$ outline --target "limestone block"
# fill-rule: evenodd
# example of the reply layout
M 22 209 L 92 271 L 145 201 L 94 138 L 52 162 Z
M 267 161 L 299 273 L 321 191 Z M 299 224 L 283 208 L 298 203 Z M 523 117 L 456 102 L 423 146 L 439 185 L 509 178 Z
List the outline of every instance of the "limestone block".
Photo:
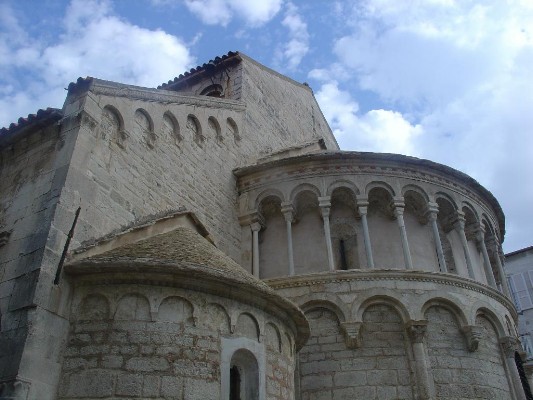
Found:
M 143 380 L 143 376 L 139 374 L 122 374 L 117 377 L 116 385 L 115 394 L 121 396 L 139 396 L 142 394 Z

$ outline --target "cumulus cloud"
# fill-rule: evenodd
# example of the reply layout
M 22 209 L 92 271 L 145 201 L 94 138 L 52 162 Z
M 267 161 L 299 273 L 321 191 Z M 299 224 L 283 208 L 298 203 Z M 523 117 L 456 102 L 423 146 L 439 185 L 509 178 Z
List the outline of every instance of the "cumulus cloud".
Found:
M 0 125 L 7 125 L 14 115 L 24 116 L 46 106 L 60 107 L 65 95 L 63 88 L 79 76 L 92 76 L 104 79 L 152 87 L 171 78 L 191 65 L 193 60 L 186 45 L 178 38 L 159 30 L 147 30 L 124 21 L 114 15 L 109 2 L 93 0 L 89 1 L 73 0 L 67 9 L 61 34 L 57 43 L 51 46 L 42 45 L 37 38 L 24 38 L 10 42 L 6 40 L 20 29 L 14 16 L 9 17 L 10 25 L 1 33 L 0 52 L 7 46 L 7 51 L 12 55 L 8 58 L 2 58 L 1 71 L 4 77 L 9 76 L 12 82 L 15 68 L 27 70 L 31 78 L 27 85 L 12 85 L 0 78 Z
M 281 24 L 289 30 L 289 41 L 284 45 L 283 52 L 283 56 L 287 61 L 289 70 L 294 70 L 300 63 L 309 50 L 309 36 L 307 26 L 302 17 L 298 12 L 298 8 L 292 3 L 287 3 L 287 10 L 284 18 Z
M 250 26 L 259 26 L 269 21 L 278 13 L 281 8 L 282 0 L 258 0 L 254 1 L 244 0 L 185 0 L 185 4 L 189 10 L 199 18 L 206 24 L 213 25 L 219 25 L 226 26 L 236 16 L 243 20 Z
M 528 205 L 533 198 L 533 177 L 528 166 L 533 158 L 533 116 L 529 110 L 533 110 L 533 3 L 515 0 L 502 3 L 496 0 L 480 2 L 443 0 L 433 0 L 412 3 L 389 0 L 373 0 L 339 5 L 350 21 L 354 21 L 350 33 L 339 38 L 333 47 L 338 61 L 350 74 L 335 77 L 345 85 L 353 83 L 365 93 L 373 93 L 393 111 L 371 110 L 362 114 L 352 105 L 357 103 L 340 90 L 336 95 L 353 106 L 346 108 L 330 99 L 323 107 L 331 107 L 332 125 L 340 135 L 339 140 L 347 149 L 357 149 L 366 144 L 358 137 L 363 133 L 376 141 L 374 148 L 385 151 L 379 141 L 388 140 L 407 153 L 435 160 L 453 166 L 473 176 L 492 191 L 501 202 L 510 222 L 507 229 L 511 240 L 506 247 L 508 251 L 529 245 L 532 232 L 523 221 L 533 220 L 533 213 Z M 312 78 L 324 80 L 333 75 L 338 66 L 313 71 Z M 319 101 L 332 88 L 323 86 L 317 94 Z M 382 132 L 391 132 L 391 127 L 400 134 L 393 138 Z
M 414 139 L 422 133 L 422 127 L 418 125 L 413 125 L 403 117 L 401 113 L 395 111 L 379 109 L 360 114 L 358 105 L 348 92 L 339 89 L 337 81 L 331 81 L 323 84 L 316 94 L 317 99 L 326 118 L 329 122 L 341 148 L 363 151 L 398 153 L 412 155 L 418 155 L 413 145 Z

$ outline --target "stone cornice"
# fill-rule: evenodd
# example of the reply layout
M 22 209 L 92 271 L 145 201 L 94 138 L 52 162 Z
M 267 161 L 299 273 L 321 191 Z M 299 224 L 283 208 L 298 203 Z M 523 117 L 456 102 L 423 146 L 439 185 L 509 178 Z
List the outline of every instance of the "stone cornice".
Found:
M 173 91 L 140 87 L 93 79 L 90 89 L 93 94 L 115 97 L 123 97 L 147 101 L 153 101 L 161 103 L 171 103 L 204 107 L 229 109 L 237 111 L 243 111 L 247 108 L 244 103 L 240 101 L 203 96 L 189 95 L 179 94 Z
M 409 270 L 383 270 L 375 269 L 373 270 L 355 270 L 326 272 L 309 274 L 290 277 L 274 278 L 263 281 L 275 290 L 294 287 L 313 286 L 330 283 L 365 281 L 400 281 L 429 282 L 447 286 L 453 286 L 482 294 L 499 302 L 507 308 L 515 320 L 518 316 L 514 305 L 511 300 L 498 291 L 488 286 L 479 283 L 467 278 L 451 274 L 436 272 L 432 272 Z

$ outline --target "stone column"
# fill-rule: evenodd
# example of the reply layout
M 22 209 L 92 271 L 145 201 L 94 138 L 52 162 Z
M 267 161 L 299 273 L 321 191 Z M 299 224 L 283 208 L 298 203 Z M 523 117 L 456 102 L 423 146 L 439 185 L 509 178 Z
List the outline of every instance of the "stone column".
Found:
M 438 207 L 438 203 L 428 203 L 427 216 L 430 222 L 432 229 L 433 236 L 435 244 L 439 264 L 441 272 L 448 272 L 445 259 L 439 232 L 437 223 Z
M 327 249 L 328 261 L 330 271 L 334 271 L 334 264 L 332 247 L 329 216 L 330 214 L 331 201 L 330 203 L 331 198 L 329 195 L 324 197 L 320 197 L 318 198 L 323 220 L 325 237 Z
M 465 222 L 464 213 L 460 211 L 457 211 L 457 218 L 454 224 L 454 227 L 458 233 L 462 244 L 466 261 L 469 277 L 472 279 L 476 279 L 474 274 L 472 261 L 468 247 L 468 244 L 464 228 L 465 228 Z
M 289 276 L 293 276 L 295 274 L 294 261 L 293 251 L 292 236 L 292 223 L 294 220 L 294 211 L 293 206 L 291 202 L 283 202 L 281 205 L 281 211 L 283 214 L 286 222 L 287 236 L 288 260 L 288 268 Z
M 436 392 L 430 366 L 426 356 L 426 351 L 424 343 L 424 339 L 427 329 L 427 321 L 417 321 L 411 320 L 405 326 L 411 340 L 415 364 L 416 375 L 418 384 L 420 399 L 423 400 L 431 400 L 436 398 Z
M 520 400 L 526 400 L 525 394 L 522 385 L 520 377 L 516 366 L 515 357 L 515 353 L 518 349 L 519 342 L 517 338 L 509 336 L 500 338 L 500 342 L 503 353 L 505 360 L 508 373 L 517 399 Z
M 255 277 L 259 278 L 259 244 L 258 235 L 262 225 L 258 222 L 253 222 L 250 226 L 252 231 L 253 239 L 252 245 L 253 255 L 252 273 Z
M 500 254 L 500 250 L 501 248 L 495 237 L 489 238 L 489 247 L 492 251 L 496 262 L 496 265 L 501 281 L 503 292 L 507 297 L 511 299 L 511 293 L 506 275 L 501 261 Z
M 412 261 L 409 248 L 407 236 L 403 215 L 405 204 L 402 198 L 395 198 L 392 203 L 394 215 L 397 221 L 400 232 L 405 265 L 406 269 L 413 269 Z
M 368 205 L 369 204 L 367 198 L 358 198 L 357 203 L 358 211 L 361 217 L 363 232 L 363 236 L 368 268 L 374 268 L 374 263 L 373 258 L 370 238 L 367 219 Z
M 481 249 L 482 254 L 484 262 L 485 272 L 489 286 L 497 289 L 497 287 L 494 275 L 487 250 L 485 242 L 485 231 L 484 227 L 480 224 L 476 233 L 476 238 Z

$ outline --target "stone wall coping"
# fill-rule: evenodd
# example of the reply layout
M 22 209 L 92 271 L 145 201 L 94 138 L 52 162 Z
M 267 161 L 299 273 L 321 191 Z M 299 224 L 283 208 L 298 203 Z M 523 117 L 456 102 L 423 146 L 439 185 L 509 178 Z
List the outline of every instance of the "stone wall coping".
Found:
M 166 261 L 149 259 L 133 259 L 129 261 L 112 259 L 107 260 L 100 256 L 97 260 L 87 259 L 78 261 L 65 266 L 65 272 L 75 286 L 116 284 L 166 286 L 198 291 L 224 297 L 257 307 L 285 321 L 294 331 L 297 349 L 301 348 L 306 342 L 310 334 L 308 322 L 303 312 L 294 303 L 278 294 L 267 285 L 259 284 L 252 285 L 247 281 L 239 279 L 236 275 L 228 274 L 227 270 L 191 263 Z
M 493 299 L 504 305 L 510 312 L 515 320 L 518 318 L 517 311 L 512 301 L 495 289 L 477 282 L 468 278 L 445 273 L 410 270 L 378 269 L 372 270 L 352 270 L 346 271 L 342 270 L 314 273 L 290 277 L 271 278 L 263 281 L 275 290 L 286 288 L 308 286 L 314 286 L 322 284 L 331 283 L 362 281 L 382 281 L 386 280 L 399 281 L 428 282 L 457 287 L 480 293 Z
M 86 78 L 84 79 L 78 79 L 78 83 L 69 85 L 69 96 L 72 94 L 80 95 L 85 92 L 89 91 L 95 94 L 116 97 L 123 97 L 147 101 L 154 101 L 164 103 L 172 103 L 206 107 L 231 109 L 239 111 L 244 111 L 247 107 L 242 101 L 204 96 L 192 94 L 186 94 L 168 90 L 149 88 L 125 84 L 93 78 Z
M 252 180 L 257 185 L 259 176 L 264 175 L 279 177 L 279 174 L 274 174 L 274 169 L 288 167 L 298 167 L 298 171 L 304 171 L 305 164 L 314 164 L 318 167 L 325 164 L 333 166 L 337 168 L 342 165 L 353 166 L 385 167 L 393 170 L 403 171 L 407 169 L 414 169 L 420 172 L 439 175 L 447 179 L 452 178 L 479 195 L 492 207 L 497 217 L 502 241 L 505 234 L 505 216 L 499 203 L 492 193 L 473 178 L 466 174 L 451 167 L 428 160 L 399 154 L 349 151 L 323 151 L 315 153 L 300 155 L 262 162 L 247 166 L 234 169 L 234 174 L 238 179 L 239 189 L 243 191 L 242 182 L 246 179 Z M 328 171 L 321 168 L 316 168 L 313 173 L 321 175 L 328 174 Z M 296 176 L 291 169 L 291 177 Z M 246 191 L 252 187 L 245 187 Z M 350 173 L 344 170 L 345 175 Z M 357 174 L 357 170 L 352 173 Z

